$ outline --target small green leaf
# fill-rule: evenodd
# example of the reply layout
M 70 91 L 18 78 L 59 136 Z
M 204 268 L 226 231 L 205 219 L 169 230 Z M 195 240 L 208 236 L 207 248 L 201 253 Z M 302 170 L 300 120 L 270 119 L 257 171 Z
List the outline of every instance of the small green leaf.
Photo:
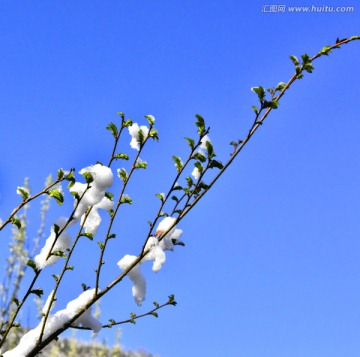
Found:
M 94 181 L 94 179 L 91 173 L 89 172 L 85 172 L 81 174 L 83 175 L 82 176 L 85 178 L 86 182 L 87 183 L 89 184 Z
M 59 280 L 59 276 L 54 274 L 52 276 L 57 283 Z
M 79 235 L 82 236 L 86 237 L 90 240 L 93 240 L 93 234 L 89 232 L 84 232 Z
M 277 109 L 278 107 L 278 102 L 274 100 L 272 101 L 267 101 L 265 100 L 263 104 L 263 108 L 268 108 Z
M 178 185 L 176 185 L 171 189 L 174 190 L 182 190 L 182 187 L 181 186 L 177 184 Z
M 136 318 L 136 314 L 135 313 L 131 313 L 130 316 L 130 320 L 129 321 L 130 323 L 135 324 L 136 323 L 135 318 Z
M 90 287 L 83 283 L 81 284 L 83 291 L 87 291 Z
M 213 146 L 210 141 L 206 141 L 205 146 L 206 144 L 208 158 L 210 159 L 215 156 L 216 156 L 214 151 Z
M 206 162 L 206 158 L 202 153 L 198 152 L 196 152 L 192 157 L 193 159 L 198 160 L 202 162 Z
M 172 156 L 173 161 L 175 162 L 175 166 L 178 172 L 180 172 L 183 166 L 183 163 L 180 157 L 176 156 Z
M 214 168 L 223 169 L 224 166 L 223 165 L 220 161 L 215 160 L 211 160 L 210 165 L 209 163 L 209 167 L 210 169 Z
M 203 189 L 206 190 L 210 187 L 202 181 L 198 184 L 197 188 L 198 187 L 199 189 Z
M 114 195 L 113 193 L 109 192 L 105 192 L 105 198 L 106 196 L 109 200 L 113 201 Z
M 145 138 L 143 130 L 140 128 L 138 131 L 139 139 L 138 137 L 138 142 L 141 144 L 143 144 L 145 140 Z
M 40 288 L 36 288 L 38 289 L 34 289 L 29 292 L 36 295 L 40 298 L 41 298 L 43 294 L 43 290 Z
M 200 174 L 202 173 L 204 168 L 200 162 L 195 162 L 194 165 L 198 170 L 200 173 Z
M 114 319 L 109 319 L 109 322 L 113 325 L 117 324 L 116 323 Z
M 165 199 L 163 194 L 161 193 L 155 194 L 156 198 L 157 196 L 163 203 L 164 199 Z
M 138 159 L 136 163 L 135 164 L 135 169 L 146 169 L 147 167 L 147 162 L 142 160 Z
M 113 233 L 109 235 L 108 238 L 109 239 L 111 239 L 116 238 L 116 234 Z
M 312 63 L 307 63 L 303 66 L 304 70 L 305 70 L 309 73 L 313 73 L 312 72 L 314 69 L 314 65 L 313 67 Z
M 21 324 L 18 322 L 14 323 L 13 322 L 12 327 L 18 328 L 21 327 Z
M 18 299 L 17 298 L 13 298 L 12 301 L 13 302 L 15 303 L 18 308 L 20 304 Z
M 97 242 L 97 243 L 99 246 L 102 251 L 104 248 L 104 244 L 100 241 Z
M 179 201 L 178 197 L 174 195 L 175 196 L 171 196 L 171 199 L 177 202 L 179 202 Z
M 30 259 L 28 259 L 27 264 L 27 266 L 31 267 L 34 271 L 36 274 L 38 271 L 38 269 L 34 261 Z
M 323 55 L 327 55 L 333 51 L 331 50 L 330 46 L 325 46 L 321 49 L 320 53 Z
M 54 229 L 54 232 L 56 236 L 57 236 L 60 230 L 60 226 L 56 224 L 53 225 Z
M 67 187 L 67 188 L 71 188 L 75 183 L 76 182 L 74 177 L 74 173 L 73 171 L 69 171 L 71 172 L 69 173 L 65 176 L 65 180 L 69 181 L 69 183 Z
M 252 106 L 252 108 L 256 115 L 260 114 L 259 113 L 259 110 L 256 106 Z
M 291 59 L 295 66 L 298 66 L 300 63 L 297 57 L 292 55 L 288 57 Z
M 194 184 L 192 179 L 189 175 L 188 177 L 186 177 L 187 184 L 190 189 L 193 185 Z
M 55 189 L 53 189 L 49 191 L 48 194 L 55 199 L 58 204 L 58 205 L 62 205 L 63 201 L 64 203 L 64 198 L 62 194 L 59 190 Z
M 284 82 L 280 82 L 280 84 L 279 82 L 275 89 L 277 91 L 279 91 L 285 88 L 286 84 Z
M 69 270 L 74 270 L 74 266 L 67 266 L 66 269 Z
M 148 121 L 151 126 L 153 125 L 155 121 L 155 117 L 152 115 L 145 115 L 145 117 Z
M 29 191 L 28 191 L 22 187 L 17 187 L 17 191 L 22 197 L 23 201 L 27 200 L 27 199 L 29 196 L 30 195 Z
M 78 193 L 74 191 L 70 191 L 70 194 L 73 195 L 76 200 L 79 200 L 80 198 L 79 194 Z
M 19 218 L 15 216 L 11 218 L 11 223 L 14 224 L 19 230 L 21 227 L 21 222 Z
M 122 119 L 123 121 L 125 118 L 125 114 L 122 112 L 118 112 L 115 114 L 118 114 Z
M 259 99 L 259 101 L 263 101 L 265 97 L 265 95 L 266 93 L 264 88 L 260 86 L 261 87 L 252 87 L 251 90 L 257 94 Z
M 160 306 L 158 302 L 157 303 L 156 301 L 152 303 L 156 306 L 155 307 L 159 308 L 159 306 Z
M 112 122 L 110 122 L 108 126 L 105 128 L 110 131 L 111 131 L 111 132 L 115 139 L 116 137 L 117 139 L 118 133 L 118 129 L 116 125 Z
M 64 173 L 62 169 L 59 169 L 58 172 L 57 178 L 60 180 L 64 177 Z
M 187 144 L 192 148 L 190 149 L 194 149 L 194 147 L 195 143 L 193 139 L 186 137 L 185 136 L 185 140 L 189 143 Z
M 157 141 L 159 141 L 158 133 L 156 129 L 152 129 L 149 134 L 149 136 L 153 139 Z
M 123 179 L 124 183 L 126 181 L 128 176 L 127 171 L 123 168 L 119 169 L 118 170 L 118 175 L 122 181 Z
M 126 120 L 123 124 L 123 127 L 127 127 L 132 126 L 133 123 L 131 119 Z
M 242 144 L 243 141 L 241 140 L 236 141 L 238 142 L 232 141 L 230 142 L 230 146 L 231 144 L 234 148 L 234 152 L 240 144 Z
M 351 41 L 360 39 L 360 36 L 353 36 L 348 39 Z
M 195 123 L 198 128 L 198 133 L 200 136 L 204 134 L 205 132 L 205 122 L 203 118 L 198 114 L 196 114 L 197 122 Z
M 121 203 L 126 204 L 132 204 L 133 202 L 129 195 L 125 194 L 123 194 L 121 198 Z
M 120 159 L 125 160 L 129 160 L 129 156 L 127 154 L 123 153 L 119 153 L 113 156 L 113 158 L 117 160 Z
M 53 251 L 51 254 L 51 255 L 60 257 L 65 258 L 66 258 L 66 256 L 64 252 L 60 250 L 55 250 L 57 251 Z
M 157 318 L 158 318 L 158 313 L 154 311 L 150 313 L 152 315 Z
M 302 57 L 303 63 L 303 64 L 310 63 L 311 63 L 311 60 L 309 55 L 308 54 L 304 54 L 300 57 Z

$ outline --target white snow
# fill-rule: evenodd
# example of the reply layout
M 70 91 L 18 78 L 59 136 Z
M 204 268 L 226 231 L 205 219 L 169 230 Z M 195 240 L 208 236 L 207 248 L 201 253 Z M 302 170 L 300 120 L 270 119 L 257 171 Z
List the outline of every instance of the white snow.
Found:
M 142 274 L 139 263 L 129 271 L 128 275 L 133 283 L 132 292 L 134 299 L 139 307 L 145 299 L 146 293 L 146 282 L 145 278 Z M 137 257 L 132 255 L 126 255 L 117 263 L 119 268 L 123 271 L 129 268 L 133 264 Z
M 128 274 L 133 283 L 132 293 L 136 303 L 140 306 L 145 299 L 146 295 L 146 281 L 140 269 L 141 264 L 147 261 L 153 261 L 152 271 L 159 272 L 166 259 L 165 250 L 173 250 L 174 246 L 172 240 L 177 241 L 182 234 L 182 230 L 178 229 L 174 225 L 160 242 L 157 237 L 150 237 L 147 242 L 144 250 L 149 250 L 148 254 L 134 267 L 130 270 Z M 159 224 L 156 231 L 156 235 L 160 236 L 164 233 L 175 223 L 176 219 L 171 217 L 165 217 Z M 137 257 L 132 255 L 125 255 L 117 264 L 122 271 L 126 270 L 133 264 Z
M 194 167 L 194 168 L 191 174 L 196 180 L 198 180 L 201 174 L 197 167 Z
M 130 144 L 131 148 L 135 149 L 135 150 L 139 151 L 140 147 L 139 136 L 139 130 L 141 130 L 143 132 L 144 138 L 148 135 L 149 129 L 147 126 L 140 126 L 136 123 L 133 123 L 133 125 L 129 126 L 128 131 L 129 129 L 129 134 L 130 134 L 132 138 Z
M 60 329 L 74 317 L 86 304 L 90 302 L 94 295 L 96 289 L 92 289 L 84 292 L 75 299 L 68 303 L 65 309 L 60 310 L 53 315 L 49 315 L 44 330 L 43 340 L 47 338 L 52 333 Z M 27 333 L 22 337 L 18 345 L 13 349 L 4 353 L 3 357 L 24 357 L 33 350 L 40 336 L 43 323 L 43 318 L 38 326 Z M 99 332 L 102 326 L 99 321 L 92 317 L 91 312 L 91 308 L 88 308 L 74 323 L 74 325 L 81 325 L 90 328 L 95 332 Z
M 39 254 L 34 258 L 37 268 L 41 270 L 42 269 L 47 266 L 55 264 L 60 258 L 59 256 L 53 256 L 55 255 L 50 256 L 46 261 L 46 259 L 54 242 L 56 235 L 54 230 L 54 226 L 51 227 L 51 232 L 50 236 L 46 239 L 45 246 L 41 250 Z M 65 252 L 67 248 L 69 248 L 71 244 L 72 240 L 70 235 L 63 231 L 58 237 L 54 246 L 52 252 L 56 251 L 60 251 Z M 61 230 L 61 226 L 59 224 L 60 228 Z

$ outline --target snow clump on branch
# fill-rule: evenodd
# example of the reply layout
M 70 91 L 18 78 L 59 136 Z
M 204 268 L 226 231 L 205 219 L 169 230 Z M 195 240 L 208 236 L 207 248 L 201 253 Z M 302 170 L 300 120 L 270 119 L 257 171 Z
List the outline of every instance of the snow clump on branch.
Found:
M 55 240 L 57 240 L 51 252 L 59 251 L 57 252 L 65 252 L 67 248 L 69 248 L 72 241 L 71 236 L 67 234 L 65 229 L 58 237 L 55 229 L 56 225 L 60 230 L 66 225 L 67 219 L 63 217 L 58 219 L 55 223 L 51 228 L 51 232 L 50 236 L 46 239 L 45 246 L 41 250 L 39 254 L 34 258 L 36 266 L 40 270 L 47 266 L 55 264 L 59 260 L 60 256 L 51 255 L 47 260 L 50 250 L 53 245 Z
M 149 238 L 145 247 L 145 251 L 149 250 L 146 256 L 128 272 L 129 277 L 133 283 L 132 292 L 135 302 L 140 306 L 145 299 L 146 295 L 146 280 L 140 269 L 141 264 L 147 261 L 153 261 L 152 269 L 155 273 L 159 271 L 166 260 L 165 250 L 174 250 L 174 243 L 177 242 L 183 231 L 180 229 L 176 229 L 176 226 L 172 227 L 168 233 L 159 241 L 158 237 L 167 232 L 171 226 L 175 223 L 176 218 L 166 217 L 159 224 L 155 233 L 155 236 Z M 137 257 L 132 255 L 125 255 L 117 264 L 122 271 L 125 271 L 133 265 Z
M 196 167 L 195 166 L 191 174 L 196 180 L 198 180 L 201 174 L 198 168 Z
M 70 246 L 72 241 L 71 237 L 65 230 L 58 236 L 56 229 L 56 225 L 61 231 L 67 224 L 67 228 L 73 225 L 81 219 L 81 225 L 84 221 L 86 212 L 89 207 L 93 207 L 88 216 L 84 224 L 85 232 L 95 235 L 101 222 L 101 218 L 98 212 L 99 208 L 109 211 L 113 208 L 114 203 L 110 199 L 105 196 L 106 189 L 112 186 L 113 182 L 113 174 L 110 168 L 97 163 L 96 165 L 86 167 L 81 170 L 80 174 L 90 173 L 93 179 L 88 189 L 88 184 L 77 182 L 70 188 L 71 192 L 76 193 L 78 197 L 82 197 L 76 208 L 77 201 L 75 204 L 76 209 L 72 219 L 69 223 L 67 218 L 60 218 L 51 229 L 51 233 L 40 253 L 35 258 L 35 264 L 39 270 L 43 269 L 45 266 L 52 265 L 58 261 L 60 256 L 51 255 L 47 260 L 51 247 L 53 246 L 52 252 L 65 252 Z
M 211 141 L 208 135 L 206 135 L 201 139 L 200 146 L 197 150 L 197 152 L 203 155 L 204 155 L 204 152 L 207 152 L 207 148 L 206 144 L 208 141 L 211 145 Z M 195 179 L 196 180 L 200 179 L 201 173 L 197 167 L 194 167 L 194 168 L 191 174 Z
M 46 339 L 53 333 L 64 327 L 71 320 L 93 299 L 95 292 L 95 288 L 84 292 L 75 299 L 68 303 L 65 309 L 60 310 L 53 315 L 49 315 L 47 319 L 42 340 Z M 42 319 L 36 328 L 33 329 L 26 333 L 21 339 L 18 345 L 13 349 L 3 354 L 4 357 L 16 357 L 28 355 L 35 347 L 40 337 L 44 319 Z M 91 306 L 72 323 L 77 326 L 80 325 L 91 329 L 96 333 L 100 331 L 102 324 L 91 315 Z M 49 294 L 52 295 L 53 291 Z
M 130 134 L 132 138 L 130 144 L 131 148 L 132 148 L 138 151 L 140 150 L 140 138 L 139 131 L 141 130 L 142 133 L 144 138 L 146 138 L 149 132 L 149 128 L 146 126 L 140 126 L 136 123 L 133 123 L 132 125 L 128 127 L 129 133 Z
M 113 174 L 110 168 L 99 164 L 98 164 L 81 169 L 80 174 L 90 173 L 93 178 L 93 182 L 90 183 L 90 187 L 87 190 L 88 184 L 77 182 L 70 188 L 71 192 L 77 193 L 80 197 L 83 195 L 74 214 L 74 218 L 77 222 L 81 216 L 81 225 L 83 222 L 87 209 L 92 206 L 93 207 L 86 220 L 84 225 L 86 233 L 91 233 L 95 235 L 101 222 L 101 218 L 98 212 L 99 207 L 108 211 L 113 208 L 113 202 L 105 196 L 106 189 L 112 186 L 113 182 Z
M 199 150 L 200 151 L 205 150 L 203 151 L 207 151 L 206 143 L 209 142 L 211 145 L 211 141 L 208 135 L 205 135 L 201 140 L 201 144 Z

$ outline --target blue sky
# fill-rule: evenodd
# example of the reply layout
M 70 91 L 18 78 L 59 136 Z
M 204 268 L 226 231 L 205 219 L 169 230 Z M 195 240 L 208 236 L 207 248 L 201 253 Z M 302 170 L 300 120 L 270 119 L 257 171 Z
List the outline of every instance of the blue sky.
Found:
M 120 215 L 117 227 L 120 238 L 108 254 L 104 282 L 117 274 L 116 262 L 126 253 L 138 252 L 148 221 L 154 215 L 158 202 L 154 194 L 165 191 L 175 173 L 171 156 L 177 154 L 184 156 L 187 149 L 183 137 L 195 134 L 194 115 L 199 112 L 211 127 L 210 135 L 220 159 L 226 160 L 230 151 L 229 142 L 245 135 L 253 119 L 251 106 L 256 104 L 256 97 L 249 89 L 254 86 L 270 87 L 291 77 L 294 69 L 288 55 L 313 54 L 336 39 L 359 34 L 360 7 L 347 1 L 282 2 L 288 6 L 354 6 L 353 13 L 261 13 L 263 2 L 211 1 L 116 0 L 112 1 L 33 1 L 0 1 L 0 91 L 1 95 L 0 166 L 0 217 L 4 218 L 19 201 L 15 189 L 29 176 L 34 192 L 41 189 L 46 176 L 61 167 L 80 169 L 99 160 L 106 162 L 111 150 L 111 137 L 105 129 L 108 122 L 117 120 L 116 111 L 122 111 L 135 121 L 144 124 L 143 115 L 154 114 L 161 142 L 151 144 L 142 157 L 149 162 L 149 170 L 138 174 L 128 191 L 135 203 Z M 132 300 L 128 279 L 102 305 L 102 320 L 127 318 L 131 311 L 139 313 L 174 293 L 179 305 L 159 312 L 160 317 L 143 319 L 135 326 L 124 326 L 122 343 L 129 348 L 141 347 L 162 357 L 203 356 L 283 357 L 354 356 L 360 352 L 359 203 L 359 138 L 358 92 L 360 43 L 355 42 L 317 61 L 314 73 L 297 82 L 229 170 L 180 226 L 186 246 L 175 251 L 157 275 L 144 265 L 149 287 L 145 307 L 139 310 Z M 59 296 L 59 307 L 79 292 L 83 279 L 90 285 L 94 277 L 92 272 L 73 279 L 69 275 Z M 85 242 L 80 247 L 78 269 L 96 260 L 96 243 Z M 34 203 L 29 235 L 37 233 L 38 206 Z M 48 223 L 64 213 L 53 202 Z M 106 330 L 99 335 L 112 341 L 116 331 Z M 2 258 L 5 254 L 7 232 L 2 235 Z M 44 289 L 51 289 L 51 278 L 42 281 Z M 122 150 L 132 153 L 126 142 Z

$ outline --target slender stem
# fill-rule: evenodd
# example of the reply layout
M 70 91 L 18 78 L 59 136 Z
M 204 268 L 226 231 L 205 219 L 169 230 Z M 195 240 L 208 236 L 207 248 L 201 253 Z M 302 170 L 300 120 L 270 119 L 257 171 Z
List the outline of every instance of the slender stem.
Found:
M 147 234 L 147 237 L 143 244 L 140 255 L 144 252 L 147 243 L 157 222 L 161 215 L 161 213 L 165 204 L 168 200 L 171 194 L 174 190 L 176 184 L 179 178 L 182 174 L 187 166 L 193 158 L 193 156 L 197 149 L 201 144 L 201 141 L 203 137 L 209 133 L 209 128 L 208 128 L 199 139 L 197 143 L 192 149 L 188 157 L 183 165 L 178 171 L 172 183 L 168 192 L 165 197 L 161 202 L 160 206 L 156 215 L 152 222 L 152 223 Z M 175 205 L 173 212 L 180 202 L 178 201 Z M 180 201 L 182 200 L 184 196 L 180 199 Z
M 97 294 L 99 289 L 100 279 L 101 268 L 104 263 L 103 258 L 107 244 L 110 238 L 109 238 L 114 221 L 120 207 L 122 203 L 122 199 L 126 188 L 129 181 L 133 173 L 136 169 L 136 164 L 145 145 L 147 141 L 150 137 L 150 133 L 153 125 L 150 125 L 148 135 L 144 138 L 144 142 L 140 146 L 139 150 L 134 160 L 131 168 L 126 179 L 123 184 L 118 200 L 117 204 L 113 213 L 110 220 L 104 241 L 99 258 L 98 266 L 96 271 L 95 294 Z
M 176 305 L 176 302 L 168 300 L 167 302 L 157 306 L 153 309 L 145 313 L 138 315 L 135 316 L 129 319 L 121 321 L 103 325 L 102 328 L 110 328 L 116 325 L 119 325 L 127 323 L 134 323 L 134 320 L 142 318 L 146 316 L 151 316 L 149 315 L 155 316 L 154 313 L 155 312 L 163 307 L 171 305 L 174 306 Z M 91 328 L 80 326 L 70 326 L 70 328 L 82 330 L 91 330 Z
M 40 271 L 37 271 L 28 289 L 23 298 L 19 304 L 17 308 L 9 322 L 6 330 L 3 334 L 2 338 L 0 342 L 0 347 L 2 346 L 5 341 L 8 334 L 13 326 L 13 324 L 17 316 L 25 302 L 28 296 L 32 293 L 32 289 L 40 273 Z
M 54 240 L 51 246 L 47 255 L 46 260 L 48 260 L 52 254 L 54 248 L 58 239 L 68 226 L 71 221 L 72 221 L 76 211 L 81 201 L 87 192 L 91 187 L 89 183 L 86 188 L 82 194 L 77 201 L 75 207 L 72 212 L 70 216 L 64 226 L 57 232 Z M 86 221 L 82 222 L 85 223 L 85 222 Z
M 60 274 L 60 275 L 56 281 L 55 287 L 53 291 L 51 300 L 48 306 L 48 308 L 42 321 L 43 321 L 41 330 L 38 341 L 38 344 L 41 344 L 42 338 L 44 334 L 45 327 L 48 317 L 49 316 L 52 304 L 55 299 L 57 291 L 59 287 L 63 277 L 65 273 L 68 269 L 68 264 L 70 260 L 72 254 L 81 236 L 81 232 L 85 224 L 86 220 L 86 219 L 90 213 L 90 209 L 86 214 L 78 232 L 75 240 L 70 250 L 69 251 L 67 256 L 62 270 Z
M 65 180 L 65 177 L 62 178 L 58 179 L 57 178 L 54 182 L 47 186 L 47 187 L 36 194 L 27 198 L 27 199 L 21 202 L 18 207 L 15 208 L 10 215 L 0 226 L 0 231 L 9 223 L 10 223 L 12 219 L 19 210 L 27 204 L 29 203 L 38 197 L 45 193 L 48 193 L 49 189 L 59 183 Z

